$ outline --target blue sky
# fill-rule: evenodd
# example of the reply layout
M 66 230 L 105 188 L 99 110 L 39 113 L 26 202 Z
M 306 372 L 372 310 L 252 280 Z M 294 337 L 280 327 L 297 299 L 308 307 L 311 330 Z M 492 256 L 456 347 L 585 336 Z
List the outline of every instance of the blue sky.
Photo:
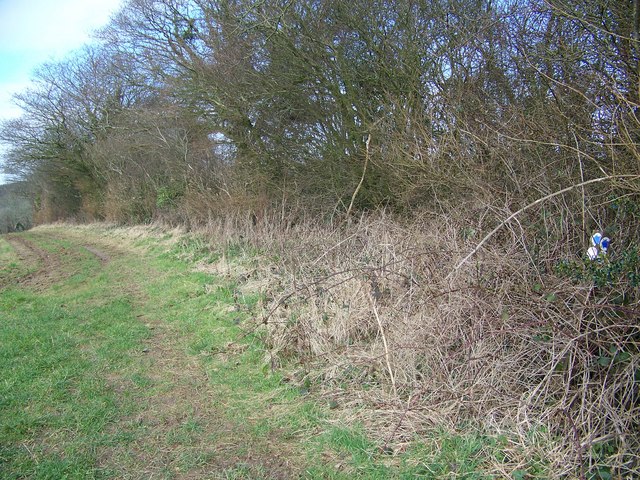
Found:
M 59 60 L 70 52 L 91 41 L 91 33 L 108 22 L 111 15 L 123 4 L 125 0 L 0 0 L 0 121 L 19 116 L 20 111 L 11 101 L 12 96 L 28 87 L 31 74 L 36 67 L 46 61 Z M 0 172 L 0 184 L 7 180 Z M 0 143 L 0 163 L 4 149 Z

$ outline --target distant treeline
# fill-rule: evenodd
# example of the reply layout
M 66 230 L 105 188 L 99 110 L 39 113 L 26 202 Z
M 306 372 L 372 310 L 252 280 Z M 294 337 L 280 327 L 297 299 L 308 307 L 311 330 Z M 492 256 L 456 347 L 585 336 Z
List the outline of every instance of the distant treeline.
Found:
M 0 234 L 27 229 L 32 225 L 32 207 L 28 187 L 23 181 L 17 183 L 0 185 Z
M 259 215 L 267 208 L 324 215 L 384 208 L 398 213 L 468 211 L 497 206 L 510 209 L 573 184 L 599 177 L 639 173 L 640 1 L 589 0 L 436 0 L 262 0 L 130 0 L 99 34 L 101 42 L 83 49 L 61 62 L 42 65 L 35 74 L 33 87 L 15 97 L 23 117 L 2 124 L 0 137 L 9 147 L 8 170 L 31 183 L 37 222 L 68 218 L 141 222 L 160 216 L 194 224 L 238 209 Z M 576 204 L 576 221 L 584 224 L 585 202 L 597 206 L 623 192 L 637 194 L 636 183 L 605 182 L 585 190 L 577 189 L 563 201 Z

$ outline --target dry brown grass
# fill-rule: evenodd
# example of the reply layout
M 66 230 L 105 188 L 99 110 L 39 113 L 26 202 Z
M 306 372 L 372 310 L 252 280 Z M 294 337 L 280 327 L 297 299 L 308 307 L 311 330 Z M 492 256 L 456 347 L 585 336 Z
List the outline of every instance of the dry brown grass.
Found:
M 452 270 L 477 245 L 482 229 L 482 214 L 476 224 L 434 215 L 405 224 L 384 214 L 365 216 L 358 221 L 333 224 L 292 221 L 277 213 L 255 225 L 249 214 L 208 223 L 206 233 L 215 244 L 240 247 L 244 254 L 232 261 L 224 257 L 216 268 L 259 283 L 265 295 L 263 311 L 251 328 L 267 328 L 270 364 L 276 366 L 294 359 L 302 365 L 294 377 L 298 382 L 310 384 L 337 405 L 338 421 L 358 422 L 383 443 L 398 450 L 433 429 L 444 428 L 454 431 L 469 425 L 509 437 L 509 459 L 495 465 L 495 474 L 515 469 L 529 458 L 541 458 L 555 475 L 582 476 L 601 461 L 623 476 L 637 468 L 640 451 L 638 385 L 640 328 L 637 291 L 625 285 L 597 288 L 590 282 L 577 283 L 555 274 L 552 268 L 561 259 L 582 254 L 561 222 L 562 236 L 546 229 L 551 241 L 532 252 L 530 234 L 517 222 L 508 226 L 453 275 Z M 617 295 L 626 295 L 624 305 L 615 305 Z M 598 454 L 604 445 L 609 448 L 607 456 Z M 627 352 L 616 360 L 613 351 Z M 261 261 L 250 260 L 258 252 Z

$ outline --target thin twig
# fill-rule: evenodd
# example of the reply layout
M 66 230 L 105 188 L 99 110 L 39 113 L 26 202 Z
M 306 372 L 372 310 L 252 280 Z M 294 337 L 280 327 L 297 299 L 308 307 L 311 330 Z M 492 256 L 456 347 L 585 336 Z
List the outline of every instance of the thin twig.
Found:
M 369 300 L 371 304 L 373 312 L 377 322 L 383 343 L 385 354 L 385 359 L 391 382 L 394 395 L 397 397 L 397 391 L 395 379 L 390 359 L 390 354 L 388 345 L 382 322 L 379 315 L 377 308 L 377 302 L 372 296 L 369 292 Z
M 371 134 L 368 135 L 365 145 L 365 160 L 362 175 L 359 183 L 354 192 L 352 196 L 351 201 L 346 214 L 346 218 L 349 218 L 351 212 L 357 195 L 364 182 L 366 172 L 369 159 L 369 147 L 371 139 Z
M 587 234 L 586 225 L 586 197 L 585 193 L 584 184 L 583 184 L 581 188 L 582 200 L 582 233 L 583 235 Z M 582 158 L 577 137 L 573 131 L 574 140 L 576 144 L 576 149 L 578 157 L 579 164 L 580 170 L 581 182 L 584 183 L 584 173 Z

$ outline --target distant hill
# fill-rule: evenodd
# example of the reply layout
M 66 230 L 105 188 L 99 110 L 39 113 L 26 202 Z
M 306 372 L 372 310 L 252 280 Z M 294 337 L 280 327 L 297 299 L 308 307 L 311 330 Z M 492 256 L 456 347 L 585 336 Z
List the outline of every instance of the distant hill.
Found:
M 28 195 L 28 188 L 26 182 L 15 182 L 13 183 L 0 185 L 0 234 L 10 232 L 22 228 L 29 228 L 32 223 L 32 205 Z
M 0 184 L 0 200 L 4 196 L 8 194 L 17 194 L 26 193 L 27 186 L 27 182 L 12 182 L 14 183 Z

